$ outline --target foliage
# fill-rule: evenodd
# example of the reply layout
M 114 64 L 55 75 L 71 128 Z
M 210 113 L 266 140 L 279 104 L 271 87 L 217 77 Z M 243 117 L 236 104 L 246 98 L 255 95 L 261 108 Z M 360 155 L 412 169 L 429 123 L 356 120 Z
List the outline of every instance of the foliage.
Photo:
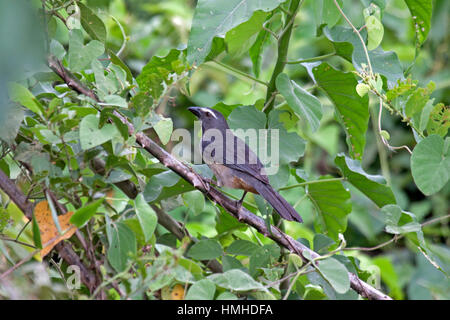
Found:
M 442 0 L 313 1 L 309 0 L 220 1 L 46 0 L 30 2 L 23 15 L 39 16 L 39 26 L 10 21 L 12 29 L 36 31 L 39 46 L 68 73 L 62 78 L 44 63 L 39 49 L 21 50 L 21 54 L 0 55 L 0 92 L 0 170 L 16 185 L 29 202 L 36 205 L 30 224 L 7 190 L 0 191 L 0 298 L 204 299 L 359 299 L 359 294 L 350 287 L 349 271 L 395 299 L 450 299 L 449 196 L 450 163 L 448 63 L 447 49 L 450 39 L 447 33 L 449 2 Z M 188 107 L 196 104 L 222 111 L 232 129 L 266 129 L 279 135 L 279 146 L 256 143 L 255 151 L 262 154 L 279 151 L 278 173 L 269 176 L 270 182 L 302 216 L 305 223 L 283 222 L 284 231 L 322 256 L 317 258 L 290 252 L 227 213 L 224 208 L 205 199 L 203 194 L 137 144 L 137 134 L 145 133 L 168 151 L 180 150 L 194 157 L 196 140 L 177 144 L 174 128 L 187 128 L 197 136 Z M 67 261 L 52 248 L 58 243 L 69 243 L 82 262 L 94 270 L 97 285 L 91 288 L 78 281 Z M 247 195 L 243 205 L 271 225 L 279 221 L 259 195 Z M 205 165 L 195 164 L 192 169 L 208 179 L 214 175 Z M 17 10 L 15 2 L 0 1 L 0 13 Z M 242 191 L 222 188 L 226 195 L 239 201 Z M 11 37 L 1 42 L 8 48 L 24 44 Z M 40 283 L 25 275 L 42 272 Z M 27 67 L 21 71 L 16 60 L 22 60 Z M 132 124 L 134 131 L 121 120 L 125 117 Z M 12 75 L 9 64 L 17 69 Z

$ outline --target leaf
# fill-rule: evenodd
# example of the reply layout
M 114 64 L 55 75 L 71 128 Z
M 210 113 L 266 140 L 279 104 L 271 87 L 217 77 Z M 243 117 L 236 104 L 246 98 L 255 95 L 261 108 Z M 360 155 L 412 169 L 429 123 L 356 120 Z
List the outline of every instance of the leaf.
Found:
M 350 287 L 350 282 L 347 270 L 344 265 L 335 259 L 331 257 L 317 262 L 317 268 L 320 273 L 334 289 L 337 292 L 342 294 L 348 291 Z
M 383 38 L 384 33 L 384 29 L 383 25 L 378 18 L 373 15 L 370 16 L 369 16 L 365 19 L 365 23 L 368 33 L 368 40 L 367 49 L 369 50 L 373 50 L 379 46 Z
M 36 114 L 41 115 L 42 113 L 42 107 L 38 100 L 34 96 L 27 88 L 20 84 L 12 82 L 8 84 L 8 91 L 11 101 L 16 102 L 22 105 L 28 109 Z
M 322 107 L 320 101 L 289 78 L 288 74 L 282 73 L 276 78 L 276 86 L 278 90 L 285 99 L 289 106 L 299 118 L 303 120 L 303 124 L 308 125 L 313 133 L 318 129 L 322 115 Z
M 73 72 L 77 72 L 81 71 L 90 66 L 92 61 L 100 56 L 104 53 L 105 49 L 104 45 L 98 40 L 94 40 L 90 41 L 87 45 L 84 45 L 84 41 L 82 31 L 79 29 L 74 29 L 70 31 L 69 44 L 68 61 L 69 69 Z
M 17 106 L 13 104 L 8 104 L 3 107 L 2 114 L 2 120 L 0 123 L 0 139 L 8 144 L 12 144 L 14 142 L 21 125 L 25 113 L 23 108 Z
M 414 27 L 418 35 L 419 44 L 422 44 L 426 39 L 430 30 L 431 26 L 431 20 L 433 8 L 432 7 L 432 0 L 405 0 L 405 2 L 408 7 L 412 17 L 413 21 Z
M 140 88 L 141 92 L 149 92 L 154 99 L 158 99 L 163 92 L 165 87 L 173 83 L 176 78 L 174 75 L 179 75 L 185 71 L 186 67 L 183 61 L 183 51 L 173 49 L 164 57 L 153 56 L 150 60 L 144 67 L 136 80 Z
M 338 240 L 338 234 L 345 232 L 347 225 L 347 215 L 351 212 L 350 193 L 345 189 L 340 181 L 330 181 L 321 183 L 309 184 L 307 190 L 309 198 L 313 204 L 318 216 L 315 222 L 321 232 L 327 234 L 327 236 L 336 241 Z M 323 176 L 318 180 L 330 178 L 328 176 Z
M 223 252 L 222 247 L 218 241 L 211 239 L 201 240 L 193 245 L 188 252 L 188 256 L 195 259 L 200 260 L 208 260 L 217 258 L 221 256 Z
M 88 33 L 90 37 L 103 43 L 106 43 L 107 33 L 106 28 L 102 20 L 89 8 L 82 3 L 78 1 L 77 5 L 80 9 L 81 19 L 81 24 L 86 32 Z
M 349 73 L 345 73 L 335 69 L 326 63 L 323 63 L 313 68 L 313 74 L 317 83 L 326 93 L 335 106 L 339 118 L 343 126 L 347 136 L 347 143 L 349 148 L 349 152 L 353 159 L 361 159 L 364 151 L 365 141 L 365 136 L 368 126 L 369 115 L 368 104 L 368 96 L 360 97 L 356 91 L 357 80 L 353 74 Z
M 250 275 L 254 277 L 258 274 L 261 268 L 266 268 L 271 266 L 275 262 L 277 262 L 280 256 L 280 247 L 274 243 L 269 245 L 265 245 L 255 250 L 250 257 L 249 266 Z
M 193 190 L 182 195 L 184 202 L 187 208 L 196 215 L 201 213 L 204 209 L 205 203 L 205 198 L 203 194 L 203 193 L 198 190 Z
M 118 272 L 124 271 L 127 265 L 129 259 L 136 254 L 137 248 L 136 242 L 136 238 L 132 230 L 123 222 L 119 222 L 117 223 L 113 223 L 110 228 L 111 236 L 109 247 L 107 253 L 107 257 L 109 262 L 114 269 Z
M 110 140 L 115 137 L 119 136 L 120 134 L 117 129 L 113 124 L 106 124 L 100 129 L 98 129 L 99 125 L 99 118 L 95 115 L 87 115 L 81 120 L 79 133 L 80 137 L 81 148 L 84 150 L 90 149 L 97 146 L 102 144 Z
M 36 220 L 36 218 L 33 214 L 32 224 L 32 228 L 33 238 L 34 243 L 37 248 L 41 249 L 43 248 L 42 245 L 41 234 L 40 236 L 39 226 Z M 0 228 L 0 231 L 4 230 L 2 229 L 4 228 Z M 3 208 L 2 209 L 3 211 Z
M 445 137 L 450 127 L 450 107 L 446 106 L 442 103 L 437 103 L 433 108 L 430 114 L 429 121 L 427 125 L 427 130 L 429 134 L 437 134 L 441 136 L 441 137 Z
M 266 12 L 260 11 L 256 11 L 251 18 L 247 21 L 228 31 L 225 36 L 224 40 L 227 45 L 228 52 L 232 55 L 240 55 L 248 51 L 250 46 L 252 45 L 255 40 L 255 36 L 262 28 L 262 26 L 268 15 Z
M 133 76 L 130 69 L 129 68 L 113 51 L 109 50 L 108 51 L 108 55 L 109 53 L 111 63 L 112 63 L 118 66 L 124 70 L 126 74 L 126 79 L 129 83 L 133 83 Z
M 323 30 L 324 35 L 331 41 L 332 41 L 336 51 L 336 54 L 353 63 L 355 69 L 359 72 L 363 71 L 363 64 L 367 65 L 367 59 L 361 41 L 350 27 L 336 26 L 330 30 L 327 26 Z M 374 50 L 369 51 L 369 56 L 373 70 L 375 74 L 379 73 L 387 79 L 388 87 L 391 88 L 396 85 L 398 80 L 404 80 L 402 64 L 400 62 L 396 53 L 392 51 L 384 51 L 379 47 Z
M 202 279 L 202 280 L 195 282 L 189 289 L 186 295 L 185 299 L 188 300 L 213 300 L 214 298 L 214 294 L 216 290 L 216 286 L 214 282 L 208 279 Z
M 259 247 L 258 245 L 252 242 L 251 241 L 238 239 L 233 242 L 227 247 L 226 251 L 228 254 L 235 255 L 244 255 L 249 256 L 253 254 Z
M 173 123 L 171 118 L 160 117 L 162 118 L 154 125 L 154 129 L 156 132 L 162 144 L 165 145 L 170 141 L 170 138 L 172 134 L 173 128 Z
M 329 27 L 333 27 L 340 19 L 341 15 L 333 0 L 317 0 L 313 1 L 314 13 L 315 14 L 316 26 L 318 27 L 326 23 Z M 342 0 L 338 0 L 339 7 L 342 7 Z
M 156 214 L 152 208 L 148 204 L 145 200 L 143 194 L 139 192 L 139 194 L 134 201 L 134 205 L 138 219 L 144 235 L 145 242 L 147 242 L 152 236 L 156 228 L 157 222 L 157 218 Z
M 42 246 L 42 250 L 40 252 L 42 258 L 46 256 L 58 243 L 66 239 L 68 239 L 74 234 L 77 229 L 75 225 L 71 224 L 69 221 L 74 213 L 72 212 L 68 212 L 65 214 L 58 216 L 58 221 L 61 228 L 62 234 L 59 233 L 53 219 L 51 210 L 47 201 L 41 201 L 35 206 L 34 211 L 34 217 L 39 228 L 40 238 Z M 35 235 L 34 238 L 38 243 L 39 245 L 39 241 Z
M 270 34 L 264 29 L 262 29 L 258 34 L 258 35 L 255 41 L 249 50 L 249 54 L 253 64 L 252 68 L 254 75 L 258 78 L 260 74 L 261 65 L 262 57 L 262 51 L 264 46 L 268 41 L 270 38 Z M 270 28 L 270 22 L 267 26 L 267 28 Z M 270 14 L 269 17 L 271 16 Z
M 376 257 L 373 261 L 374 264 L 380 268 L 381 279 L 385 282 L 389 289 L 389 294 L 395 299 L 403 299 L 403 295 L 397 274 L 394 267 L 391 262 L 389 258 L 383 257 Z
M 152 176 L 146 186 L 145 185 L 144 194 L 145 200 L 148 202 L 157 202 L 164 199 L 186 192 L 194 190 L 193 186 L 174 172 L 169 170 Z
M 444 148 L 444 142 L 443 138 L 437 135 L 430 135 L 418 143 L 414 149 L 411 158 L 411 170 L 414 181 L 420 191 L 426 195 L 434 194 L 444 187 L 450 178 L 450 149 L 447 144 L 447 148 Z M 448 142 L 450 139 L 448 138 L 445 140 Z
M 97 212 L 97 210 L 103 202 L 105 198 L 100 198 L 89 204 L 84 206 L 77 210 L 75 212 L 70 220 L 71 224 L 72 223 L 79 228 L 83 227 Z
M 385 184 L 385 179 L 381 176 L 367 174 L 361 167 L 361 163 L 357 160 L 351 159 L 341 153 L 335 157 L 335 163 L 339 168 L 346 180 L 359 190 L 375 203 L 380 208 L 388 204 L 395 204 L 396 200 L 391 188 Z
M 266 0 L 262 1 L 244 0 L 231 0 L 227 1 L 213 0 L 199 0 L 195 11 L 187 48 L 187 59 L 190 65 L 194 65 L 198 66 L 203 63 L 205 59 L 211 51 L 212 44 L 215 37 L 222 37 L 230 30 L 245 22 L 251 18 L 255 11 L 261 10 L 265 12 L 273 11 L 284 0 Z
M 421 226 L 417 221 L 415 216 L 411 213 L 402 210 L 399 206 L 395 205 L 385 205 L 381 210 L 383 220 L 386 224 L 385 231 L 392 234 L 403 234 L 411 232 L 416 232 L 421 231 Z
M 265 290 L 263 285 L 255 280 L 250 276 L 246 273 L 239 269 L 233 269 L 223 273 L 215 274 L 209 276 L 206 278 L 211 280 L 219 286 L 223 288 L 235 291 L 263 290 Z

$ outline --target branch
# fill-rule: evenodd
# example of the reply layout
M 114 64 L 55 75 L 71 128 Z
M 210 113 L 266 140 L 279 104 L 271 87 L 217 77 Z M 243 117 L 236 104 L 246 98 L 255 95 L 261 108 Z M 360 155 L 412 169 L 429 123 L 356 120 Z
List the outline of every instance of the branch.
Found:
M 75 265 L 80 268 L 81 280 L 88 288 L 91 291 L 96 287 L 96 277 L 83 263 L 75 252 L 70 244 L 66 242 L 60 242 L 55 247 L 61 257 L 70 265 Z M 29 220 L 33 219 L 33 205 L 17 187 L 1 169 L 0 172 L 0 187 L 9 197 L 22 211 Z
M 290 251 L 299 255 L 307 262 L 309 261 L 301 254 L 304 252 L 313 259 L 320 259 L 321 256 L 296 240 L 282 232 L 274 226 L 267 227 L 265 220 L 255 215 L 244 207 L 239 205 L 237 201 L 232 200 L 213 187 L 190 167 L 184 164 L 175 158 L 142 132 L 136 133 L 132 124 L 123 116 L 119 113 L 115 111 L 115 115 L 124 123 L 128 126 L 130 136 L 135 133 L 136 141 L 136 142 L 161 162 L 165 167 L 169 168 L 207 196 L 211 200 L 223 207 L 227 212 L 240 221 L 255 228 L 260 233 L 286 248 Z M 351 287 L 362 296 L 369 299 L 380 300 L 392 300 L 389 296 L 372 287 L 358 278 L 358 276 L 349 272 L 349 278 L 351 283 Z M 71 87 L 80 93 L 90 96 L 96 95 L 94 92 L 85 92 L 90 89 L 83 88 L 79 91 L 77 90 L 78 86 L 74 87 L 66 83 Z M 59 76 L 67 74 L 63 66 L 59 62 L 60 69 L 56 67 L 55 71 Z M 294 0 L 298 4 L 299 0 Z

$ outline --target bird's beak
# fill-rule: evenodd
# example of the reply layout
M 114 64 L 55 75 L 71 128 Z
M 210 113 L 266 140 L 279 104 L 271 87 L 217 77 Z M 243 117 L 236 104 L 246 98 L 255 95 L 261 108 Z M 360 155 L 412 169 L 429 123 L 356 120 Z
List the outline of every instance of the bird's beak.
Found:
M 201 117 L 201 113 L 202 113 L 200 109 L 202 108 L 199 107 L 189 107 L 188 110 L 194 114 L 197 118 L 200 118 Z

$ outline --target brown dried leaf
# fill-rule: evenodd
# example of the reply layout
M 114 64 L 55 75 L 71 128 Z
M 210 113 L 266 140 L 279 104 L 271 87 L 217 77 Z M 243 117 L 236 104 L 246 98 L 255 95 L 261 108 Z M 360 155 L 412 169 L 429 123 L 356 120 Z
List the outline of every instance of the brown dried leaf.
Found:
M 67 212 L 66 214 L 58 216 L 58 220 L 63 234 L 59 234 L 59 233 L 52 217 L 51 211 L 47 201 L 43 201 L 38 203 L 35 207 L 34 212 L 35 217 L 38 224 L 41 237 L 41 241 L 44 248 L 41 251 L 41 256 L 42 258 L 48 254 L 53 248 L 56 245 L 63 240 L 68 239 L 74 234 L 77 229 L 74 225 L 69 222 L 70 219 L 74 212 Z

